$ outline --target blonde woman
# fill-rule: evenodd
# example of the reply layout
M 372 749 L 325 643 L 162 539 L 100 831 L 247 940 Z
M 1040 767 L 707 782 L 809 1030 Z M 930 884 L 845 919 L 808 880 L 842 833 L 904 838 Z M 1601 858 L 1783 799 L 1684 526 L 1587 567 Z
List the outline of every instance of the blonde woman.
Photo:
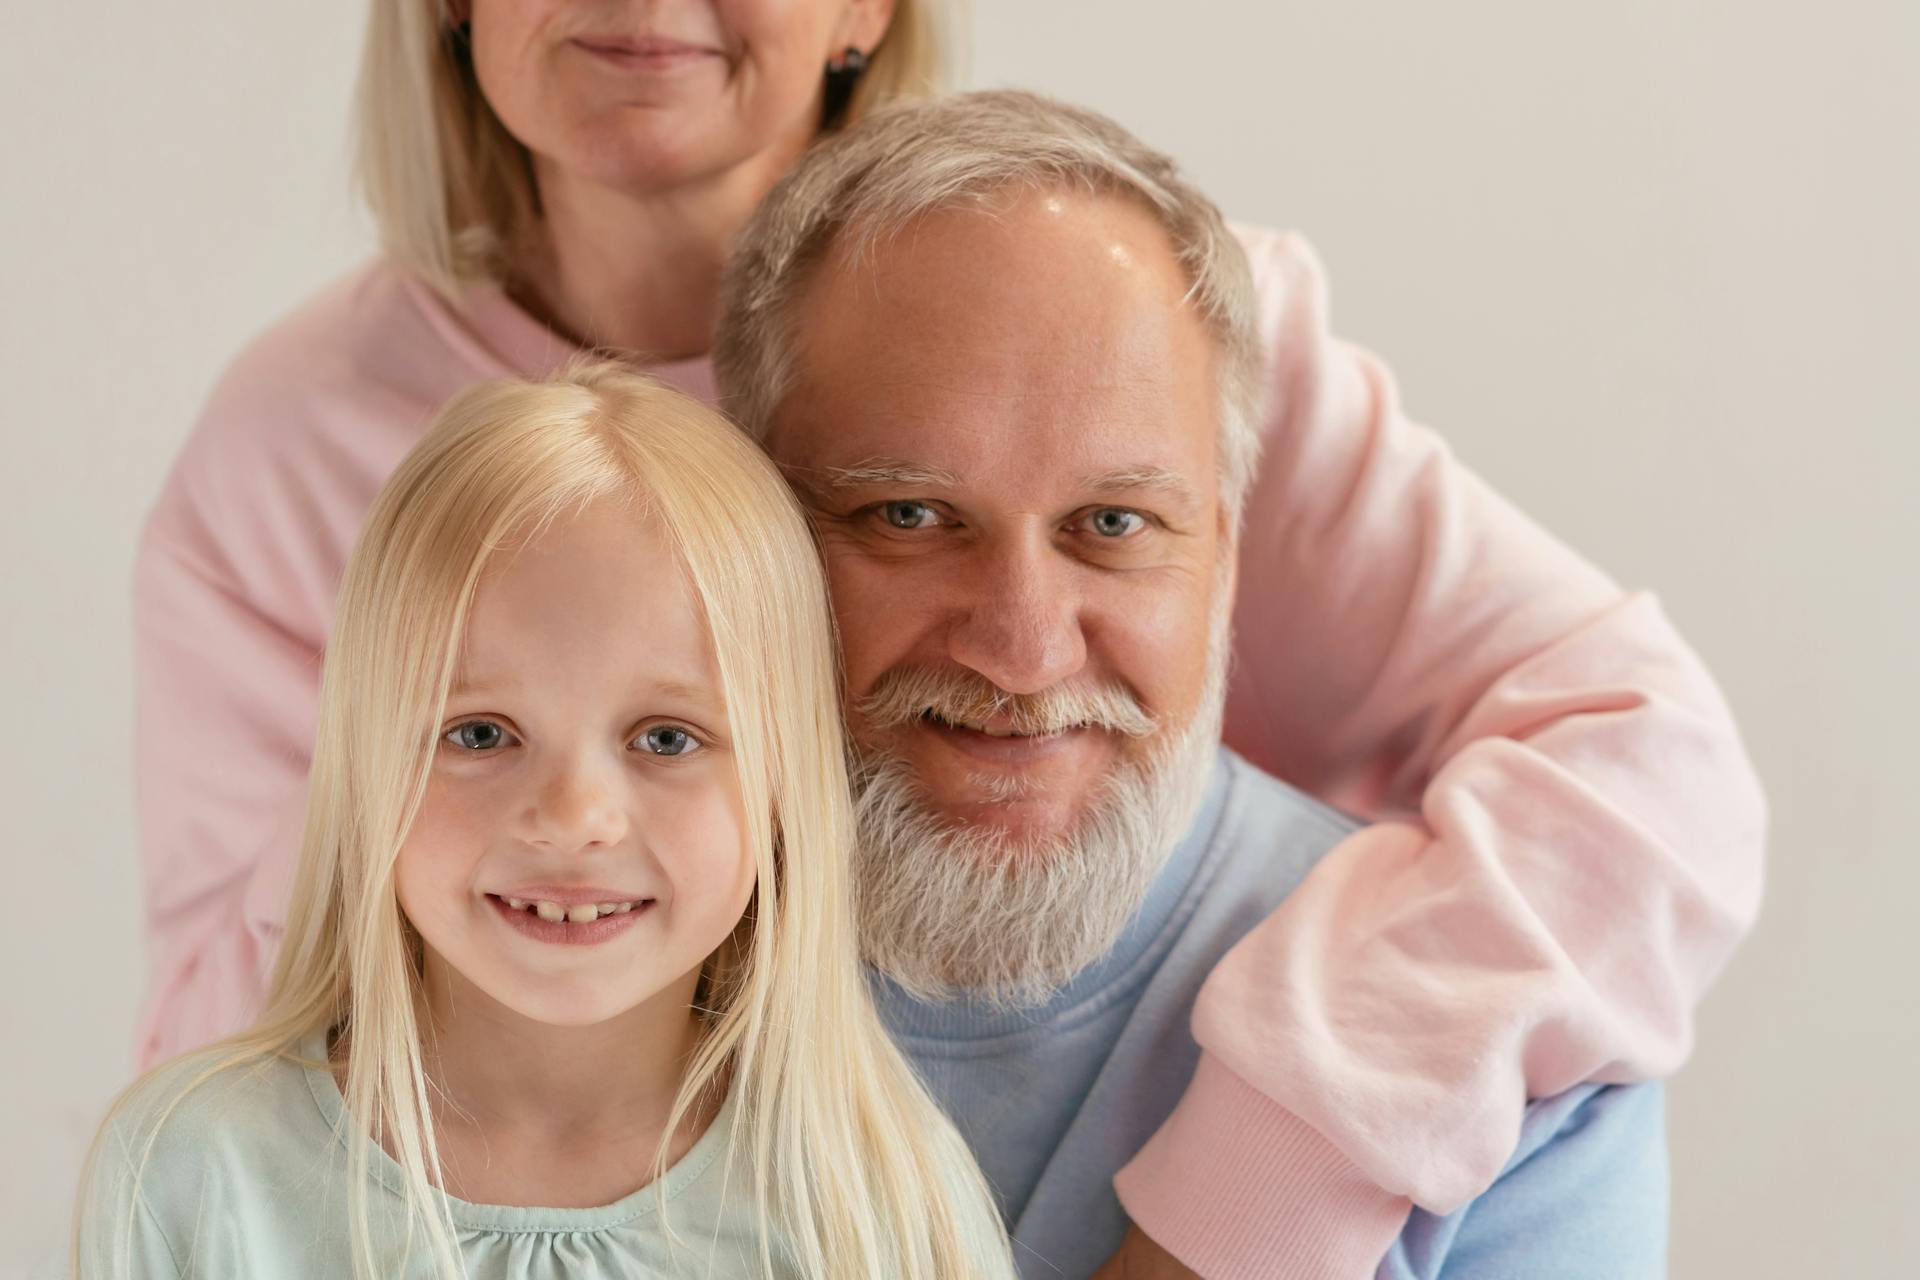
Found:
M 485 384 L 455 399 L 381 493 L 347 568 L 325 673 L 306 832 L 285 941 L 261 1019 L 251 1030 L 150 1073 L 117 1106 L 95 1151 L 75 1243 L 79 1275 L 992 1277 L 1012 1274 L 996 1210 L 959 1137 L 924 1094 L 877 1022 L 858 964 L 847 881 L 851 827 L 823 580 L 800 512 L 769 462 L 718 415 L 640 376 L 606 365 L 582 367 L 545 384 Z
M 1652 598 L 1628 593 L 1512 510 L 1401 409 L 1387 367 L 1329 332 L 1323 272 L 1299 236 L 1243 228 L 1269 390 L 1242 543 L 1225 741 L 1259 766 L 1370 821 L 1332 856 L 1349 882 L 1371 886 L 1415 866 L 1427 880 L 1486 880 L 1506 887 L 1472 906 L 1507 937 L 1540 937 L 1570 957 L 1545 998 L 1463 1009 L 1444 978 L 1478 955 L 1422 958 L 1413 981 L 1369 941 L 1403 924 L 1386 893 L 1329 894 L 1316 882 L 1293 902 L 1311 930 L 1263 929 L 1220 991 L 1275 992 L 1289 940 L 1319 938 L 1312 964 L 1286 966 L 1287 1000 L 1233 995 L 1231 1015 L 1274 1044 L 1334 1035 L 1340 1050 L 1312 1069 L 1222 1091 L 1208 1071 L 1132 1172 L 1156 1194 L 1136 1202 L 1140 1225 L 1202 1271 L 1223 1269 L 1219 1239 L 1269 1246 L 1316 1222 L 1341 1256 L 1378 1257 L 1415 1191 L 1486 1184 L 1511 1146 L 1524 1098 L 1511 1084 L 1530 1060 L 1578 1061 L 1580 1071 L 1665 1072 L 1686 1056 L 1693 1005 L 1752 921 L 1758 900 L 1764 808 L 1733 723 L 1713 683 Z M 146 526 L 136 576 L 136 752 L 152 970 L 136 1053 L 147 1064 L 234 1031 L 255 1011 L 283 930 L 317 695 L 315 676 L 342 563 L 373 496 L 441 401 L 480 378 L 543 377 L 588 345 L 615 349 L 697 398 L 713 398 L 710 349 L 723 264 L 741 226 L 777 179 L 822 134 L 855 131 L 874 105 L 939 88 L 956 0 L 659 0 L 371 0 L 356 124 L 362 182 L 383 238 L 380 256 L 299 306 L 241 353 L 217 385 Z M 1432 1073 L 1393 1080 L 1362 1102 L 1341 1063 L 1366 1058 L 1372 1035 L 1350 1011 L 1391 1006 L 1435 1033 Z M 1620 888 L 1605 939 L 1581 937 L 1527 905 L 1586 888 L 1585 859 L 1602 859 Z M 1234 1220 L 1225 1176 L 1166 1159 L 1167 1150 L 1211 1151 L 1270 1191 L 1254 1229 Z M 1533 707 L 1540 671 L 1576 673 L 1525 722 L 1530 742 L 1553 744 L 1544 788 L 1541 754 L 1511 751 L 1488 709 Z M 1559 1009 L 1586 1001 L 1606 1035 L 1568 1044 Z M 1648 980 L 1623 997 L 1611 975 L 1646 969 Z M 1382 1110 L 1422 1117 L 1384 1134 Z M 1522 973 L 1503 990 L 1542 990 Z M 1428 819 L 1474 812 L 1470 827 Z

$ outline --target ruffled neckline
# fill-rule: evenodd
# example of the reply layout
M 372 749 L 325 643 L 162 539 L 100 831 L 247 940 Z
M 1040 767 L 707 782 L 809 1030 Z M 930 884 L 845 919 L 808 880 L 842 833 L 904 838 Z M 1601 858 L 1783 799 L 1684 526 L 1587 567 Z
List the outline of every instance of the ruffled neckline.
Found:
M 730 1090 L 717 1115 L 693 1146 L 660 1177 L 610 1204 L 586 1208 L 493 1205 L 471 1202 L 449 1195 L 445 1199 L 455 1229 L 501 1233 L 595 1233 L 636 1225 L 659 1213 L 663 1197 L 669 1203 L 693 1186 L 728 1148 L 735 1112 L 736 1091 Z M 301 1041 L 300 1052 L 312 1065 L 302 1067 L 313 1102 L 343 1151 L 349 1150 L 351 1123 L 343 1096 L 329 1068 L 325 1031 L 318 1031 Z M 397 1196 L 404 1196 L 405 1173 L 394 1159 L 376 1144 L 370 1154 L 369 1169 L 382 1186 Z

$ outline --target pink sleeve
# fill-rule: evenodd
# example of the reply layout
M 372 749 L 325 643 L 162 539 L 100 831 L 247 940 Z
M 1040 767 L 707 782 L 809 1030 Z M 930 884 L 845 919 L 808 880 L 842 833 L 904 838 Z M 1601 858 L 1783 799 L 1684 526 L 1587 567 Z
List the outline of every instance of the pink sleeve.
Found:
M 1205 1276 L 1370 1276 L 1414 1204 L 1448 1213 L 1488 1186 L 1514 1148 L 1525 1102 L 1587 1080 L 1622 1081 L 1670 1073 L 1690 1050 L 1693 1007 L 1756 916 L 1762 878 L 1764 799 L 1722 696 L 1650 595 L 1626 593 L 1495 495 L 1399 408 L 1390 375 L 1376 359 L 1329 336 L 1319 265 L 1296 237 L 1258 236 L 1248 243 L 1275 362 L 1271 424 L 1243 535 L 1228 741 L 1268 770 L 1374 822 L 1338 845 L 1287 901 L 1222 960 L 1202 990 L 1193 1021 L 1202 1063 L 1179 1108 L 1115 1182 L 1130 1215 L 1155 1240 Z
M 134 583 L 137 816 L 146 883 L 149 987 L 134 1050 L 143 1067 L 244 1027 L 256 1012 L 281 935 L 303 829 L 306 779 L 316 719 L 322 655 L 342 566 L 373 496 L 446 396 L 476 379 L 505 373 L 449 314 L 433 309 L 425 288 L 377 258 L 322 290 L 250 342 L 223 374 L 165 484 L 143 532 Z
M 243 1028 L 257 1011 L 282 928 L 304 820 L 305 783 L 317 710 L 321 656 L 340 566 L 384 461 L 372 391 L 340 392 L 356 384 L 328 337 L 332 311 L 317 309 L 271 329 L 241 354 L 223 376 L 173 469 L 143 530 L 134 580 L 136 801 L 147 908 L 150 982 L 134 1049 L 142 1068 Z
M 213 546 L 182 544 L 183 530 L 168 527 L 169 504 L 182 500 L 175 487 L 144 534 L 135 580 L 137 801 L 148 906 L 149 988 L 135 1047 L 142 1068 L 242 1028 L 258 1009 L 297 853 L 318 676 L 318 644 L 270 615 L 227 576 Z

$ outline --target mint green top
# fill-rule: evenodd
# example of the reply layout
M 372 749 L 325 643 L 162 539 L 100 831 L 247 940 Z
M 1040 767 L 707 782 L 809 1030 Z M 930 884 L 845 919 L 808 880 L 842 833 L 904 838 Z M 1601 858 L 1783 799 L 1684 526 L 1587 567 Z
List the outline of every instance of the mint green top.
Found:
M 203 1054 L 171 1063 L 140 1087 L 116 1116 L 103 1140 L 83 1201 L 83 1276 L 186 1277 L 351 1277 L 353 1273 L 347 1202 L 348 1154 L 345 1103 L 330 1071 L 280 1058 L 223 1070 L 189 1092 L 155 1130 L 166 1107 L 211 1061 Z M 761 1277 L 757 1218 L 738 1163 L 726 1158 L 735 1105 L 730 1097 L 708 1130 L 663 1177 L 669 1222 L 662 1221 L 658 1186 L 650 1184 L 610 1205 L 585 1209 L 496 1206 L 450 1200 L 451 1216 L 468 1275 L 476 1280 L 591 1280 L 603 1277 Z M 372 1150 L 369 1212 L 377 1233 L 402 1207 L 403 1172 L 384 1151 Z M 432 1264 L 417 1244 L 406 1266 L 398 1265 L 397 1250 L 380 1260 L 382 1277 L 430 1277 Z M 772 1249 L 777 1280 L 799 1276 L 776 1239 Z M 301 1051 L 314 1062 L 325 1062 L 324 1038 L 317 1035 Z M 136 1195 L 132 1176 L 149 1136 L 154 1140 Z

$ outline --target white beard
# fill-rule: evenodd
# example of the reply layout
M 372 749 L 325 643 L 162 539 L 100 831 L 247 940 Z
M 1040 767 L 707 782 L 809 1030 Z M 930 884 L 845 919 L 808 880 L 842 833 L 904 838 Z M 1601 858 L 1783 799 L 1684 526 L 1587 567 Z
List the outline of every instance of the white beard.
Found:
M 1144 758 L 1116 766 L 1073 829 L 1058 838 L 1022 838 L 996 828 L 963 826 L 935 813 L 905 762 L 882 752 L 868 752 L 855 764 L 854 789 L 858 838 L 855 859 L 855 893 L 864 959 L 918 999 L 970 999 L 1011 1008 L 1036 1006 L 1110 951 L 1191 822 L 1205 791 L 1220 739 L 1228 655 L 1226 609 L 1217 607 L 1209 645 L 1207 682 L 1195 717 L 1183 728 L 1162 730 Z

